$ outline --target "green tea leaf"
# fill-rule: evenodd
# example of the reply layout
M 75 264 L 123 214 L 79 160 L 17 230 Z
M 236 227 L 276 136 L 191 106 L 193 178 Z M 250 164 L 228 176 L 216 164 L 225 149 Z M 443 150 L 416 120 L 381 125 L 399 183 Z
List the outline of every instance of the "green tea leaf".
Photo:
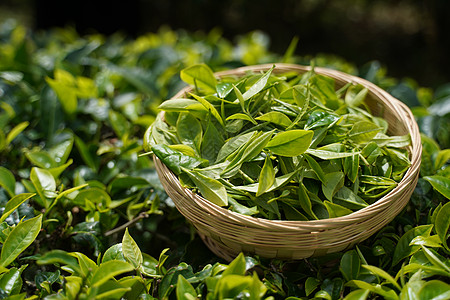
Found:
M 223 127 L 225 127 L 224 122 L 221 116 L 213 105 L 208 101 L 202 97 L 199 96 L 191 93 L 189 94 L 193 97 L 205 107 L 207 111 L 209 111 L 219 122 L 222 126 Z
M 52 198 L 56 197 L 56 183 L 54 178 L 52 174 L 47 170 L 33 167 L 30 174 L 30 179 L 35 187 L 38 194 L 44 203 L 47 209 L 51 202 L 46 198 Z
M 305 282 L 305 291 L 307 296 L 308 296 L 319 286 L 321 282 L 316 278 L 312 277 L 308 277 L 306 281 Z
M 353 212 L 349 209 L 343 206 L 333 203 L 329 201 L 326 200 L 323 202 L 328 212 L 329 218 L 334 218 L 344 216 L 352 213 Z
M 246 265 L 245 256 L 241 252 L 228 266 L 224 271 L 223 270 L 222 277 L 224 277 L 230 275 L 244 275 L 246 270 Z
M 93 287 L 97 287 L 118 275 L 134 270 L 134 267 L 130 263 L 118 260 L 111 260 L 101 264 L 94 273 L 90 283 Z
M 11 130 L 7 135 L 5 140 L 7 145 L 8 145 L 24 130 L 27 126 L 28 128 L 29 122 L 27 121 L 25 121 L 20 123 L 13 128 Z
M 17 294 L 21 291 L 23 282 L 21 276 L 21 270 L 20 270 L 16 268 L 11 268 L 10 270 L 1 276 L 0 281 L 0 289 L 5 293 L 8 295 L 7 299 L 15 299 L 13 295 Z M 21 298 L 24 299 L 25 297 Z M 19 295 L 14 295 L 17 296 Z
M 315 156 L 324 160 L 329 160 L 343 158 L 356 155 L 360 153 L 356 152 L 335 152 L 326 150 L 316 149 L 312 149 L 310 148 L 306 150 L 306 153 Z
M 176 125 L 177 134 L 179 138 L 182 143 L 191 147 L 199 153 L 200 153 L 200 146 L 202 142 L 203 133 L 202 126 L 199 120 L 193 116 L 189 113 L 180 113 Z
M 324 183 L 322 183 L 322 190 L 326 198 L 331 201 L 334 195 L 344 184 L 344 174 L 341 172 L 333 172 L 325 175 L 324 179 Z
M 345 186 L 344 186 L 336 192 L 333 197 L 333 202 L 340 205 L 353 210 L 363 208 L 369 205 L 360 197 L 356 194 L 349 188 Z
M 233 153 L 243 145 L 248 143 L 251 138 L 255 135 L 255 132 L 250 132 L 248 133 L 239 135 L 232 138 L 225 142 L 225 143 L 219 151 L 217 156 L 216 163 L 223 162 L 229 155 Z
M 128 228 L 126 228 L 125 233 L 122 240 L 122 249 L 123 255 L 127 262 L 129 262 L 136 269 L 137 269 L 142 265 L 143 261 L 143 257 L 140 248 L 131 236 L 128 231 Z
M 305 152 L 309 147 L 311 143 L 313 135 L 313 131 L 305 130 L 291 130 L 278 133 L 270 140 L 266 146 L 266 148 L 273 152 L 273 153 L 281 156 L 292 157 L 297 156 Z
M 445 197 L 450 200 L 450 178 L 439 175 L 433 175 L 431 176 L 424 176 L 423 179 L 427 180 L 433 187 L 434 189 L 440 193 Z
M 435 266 L 442 269 L 450 274 L 450 267 L 437 256 L 434 252 L 423 245 L 421 245 L 421 247 L 425 255 L 430 262 Z
M 181 79 L 188 84 L 195 86 L 204 91 L 214 93 L 216 90 L 216 86 L 217 82 L 215 78 L 212 70 L 205 64 L 197 64 L 199 65 L 194 65 L 181 70 L 180 75 Z
M 1 166 L 0 167 L 0 187 L 3 187 L 11 198 L 15 195 L 15 187 L 16 183 L 15 178 L 11 171 Z
M 314 172 L 322 183 L 325 183 L 325 174 L 322 168 L 317 162 L 316 160 L 309 155 L 307 154 L 305 154 L 303 155 L 308 162 L 309 165 Z
M 30 193 L 24 193 L 17 195 L 10 199 L 6 204 L 2 215 L 0 219 L 0 223 L 4 222 L 7 217 L 22 204 L 27 200 L 34 196 L 36 194 Z
M 184 299 L 189 299 L 189 296 L 192 296 L 192 299 L 197 299 L 197 293 L 193 286 L 180 274 L 179 273 L 177 281 L 176 290 L 177 299 L 181 300 Z
M 438 170 L 444 166 L 450 159 L 450 149 L 446 149 L 439 151 L 435 160 L 435 164 L 434 166 L 435 170 Z
M 126 261 L 123 254 L 122 247 L 122 243 L 117 243 L 119 244 L 116 244 L 107 249 L 103 255 L 102 259 L 102 263 L 106 263 L 104 262 L 115 260 Z
M 273 167 L 271 159 L 269 155 L 267 155 L 259 177 L 258 184 L 258 189 L 256 195 L 257 197 L 264 193 L 272 186 L 275 181 L 275 171 Z
M 368 270 L 372 273 L 384 279 L 389 283 L 390 283 L 400 291 L 401 291 L 401 287 L 400 286 L 392 276 L 382 269 L 379 268 L 375 266 L 367 265 L 363 265 L 361 266 Z
M 432 299 L 437 300 L 450 299 L 450 285 L 444 282 L 437 280 L 432 280 L 425 283 L 420 290 L 418 296 L 419 299 Z
M 152 147 L 153 153 L 171 170 L 178 175 L 181 173 L 181 168 L 192 169 L 200 165 L 205 163 L 205 160 L 199 158 L 186 155 L 167 146 L 162 144 L 159 144 Z
M 449 230 L 450 226 L 450 202 L 447 202 L 439 211 L 434 222 L 434 227 L 436 232 L 445 248 L 450 251 L 448 244 L 447 243 L 447 234 Z
M 368 298 L 370 291 L 371 290 L 365 289 L 358 289 L 351 292 L 344 297 L 344 300 L 365 300 Z
M 287 127 L 291 125 L 292 122 L 289 117 L 284 114 L 280 112 L 275 111 L 271 111 L 267 113 L 266 113 L 259 117 L 255 118 L 256 120 L 270 122 L 283 127 Z
M 275 67 L 276 66 L 273 66 L 260 77 L 257 82 L 250 87 L 243 95 L 243 100 L 247 100 L 251 98 L 260 92 L 265 87 L 272 72 Z
M 312 204 L 306 188 L 303 183 L 299 183 L 298 193 L 299 201 L 301 208 L 312 218 L 317 220 L 318 218 L 315 214 L 312 209 Z
M 17 225 L 8 236 L 2 247 L 1 252 L 0 265 L 5 267 L 12 263 L 26 248 L 31 245 L 36 238 L 39 233 L 41 229 L 42 221 L 42 213 L 40 215 L 30 219 L 22 222 Z
M 222 176 L 227 177 L 235 173 L 235 169 L 240 167 L 243 163 L 251 160 L 260 154 L 269 142 L 270 139 L 273 133 L 273 131 L 263 133 L 259 133 L 251 138 L 239 151 L 236 155 L 230 162 L 227 168 L 223 171 Z
M 219 152 L 223 146 L 225 142 L 221 132 L 219 132 L 213 122 L 208 122 L 203 138 L 201 142 L 201 154 L 202 158 L 207 159 L 212 166 L 216 160 Z
M 418 246 L 411 246 L 410 243 L 415 237 L 420 235 L 429 236 L 431 232 L 433 225 L 422 225 L 411 229 L 404 234 L 400 239 L 397 244 L 393 254 L 392 265 L 394 266 L 398 263 L 403 259 L 413 254 L 421 248 Z
M 355 250 L 352 250 L 345 252 L 341 259 L 340 264 L 340 268 L 339 268 L 345 279 L 348 281 L 359 278 L 358 277 L 360 272 L 361 261 L 358 254 Z
M 79 267 L 77 259 L 72 255 L 62 250 L 52 250 L 47 252 L 41 256 L 37 259 L 37 263 L 40 265 L 53 264 L 60 264 L 65 266 L 66 271 L 68 266 L 72 273 L 80 274 L 81 272 L 80 268 Z
M 398 296 L 396 292 L 393 290 L 384 286 L 377 284 L 378 285 L 373 285 L 363 281 L 359 280 L 352 280 L 347 283 L 347 285 L 355 286 L 361 289 L 367 290 L 371 292 L 375 293 L 381 296 L 385 299 L 390 300 L 398 300 Z
M 176 99 L 170 99 L 165 101 L 160 104 L 158 108 L 164 111 L 169 112 L 200 112 L 203 116 L 207 111 L 206 107 L 197 101 L 192 99 L 178 98 Z
M 373 139 L 381 130 L 381 128 L 377 125 L 371 122 L 365 121 L 359 121 L 354 124 L 348 134 L 350 139 L 355 142 L 358 143 L 362 143 L 367 142 Z
M 248 121 L 256 125 L 257 123 L 252 117 L 246 114 L 242 113 L 236 113 L 226 118 L 227 122 L 229 120 L 243 120 Z
M 195 184 L 204 198 L 219 206 L 226 206 L 228 203 L 228 199 L 225 187 L 223 184 L 216 180 L 203 175 L 201 173 L 194 171 L 184 170 L 189 176 Z
M 345 102 L 347 105 L 354 106 L 356 107 L 361 105 L 363 103 L 366 96 L 369 90 L 361 85 L 353 85 L 349 87 L 345 96 Z

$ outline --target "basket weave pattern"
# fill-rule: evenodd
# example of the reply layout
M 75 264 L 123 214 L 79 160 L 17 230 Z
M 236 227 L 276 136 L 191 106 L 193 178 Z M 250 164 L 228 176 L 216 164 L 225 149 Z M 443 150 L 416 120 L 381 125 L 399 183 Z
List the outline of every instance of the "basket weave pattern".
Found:
M 349 82 L 358 83 L 368 88 L 369 92 L 365 101 L 373 114 L 384 118 L 389 124 L 388 134 L 395 135 L 410 134 L 412 143 L 407 149 L 410 154 L 411 166 L 395 189 L 371 205 L 345 216 L 321 220 L 299 221 L 270 220 L 242 215 L 220 207 L 187 189 L 182 187 L 177 177 L 154 155 L 154 161 L 161 183 L 181 214 L 191 222 L 208 247 L 217 255 L 227 260 L 231 260 L 240 252 L 257 255 L 268 258 L 293 259 L 301 259 L 345 250 L 366 239 L 391 221 L 406 205 L 416 185 L 419 173 L 421 152 L 421 141 L 418 127 L 410 110 L 401 102 L 380 88 L 364 79 L 330 69 L 316 67 L 314 72 L 333 78 L 338 89 Z M 217 77 L 226 76 L 241 76 L 251 72 L 267 71 L 273 64 L 245 67 L 216 73 Z M 277 64 L 274 73 L 294 72 L 301 73 L 309 71 L 310 67 L 287 64 Z M 192 89 L 187 87 L 172 98 L 179 98 Z

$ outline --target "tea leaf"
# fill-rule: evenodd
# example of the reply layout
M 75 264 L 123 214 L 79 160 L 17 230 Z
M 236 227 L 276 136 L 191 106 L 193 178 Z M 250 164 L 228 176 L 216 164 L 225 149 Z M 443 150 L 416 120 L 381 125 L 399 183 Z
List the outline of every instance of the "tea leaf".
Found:
M 22 204 L 27 200 L 34 196 L 36 194 L 28 193 L 24 193 L 15 196 L 9 200 L 6 204 L 2 215 L 0 219 L 0 223 L 4 222 L 7 217 Z
M 374 124 L 374 123 L 366 121 L 359 121 L 354 124 L 352 128 L 349 132 L 348 134 L 350 139 L 357 143 L 361 143 L 366 142 L 371 140 L 375 137 L 377 133 L 381 131 L 381 128 Z
M 289 117 L 284 114 L 280 112 L 275 111 L 271 111 L 271 112 L 266 113 L 259 117 L 255 118 L 257 120 L 270 122 L 281 126 L 286 127 L 290 126 L 292 122 L 291 121 Z
M 313 131 L 303 130 L 291 130 L 289 131 L 281 132 L 275 135 L 268 143 L 266 147 L 268 149 L 275 154 L 282 156 L 292 157 L 297 156 L 305 152 L 309 147 L 311 143 L 313 135 Z
M 272 186 L 275 181 L 275 171 L 273 167 L 271 159 L 269 155 L 267 155 L 259 177 L 258 184 L 258 189 L 256 195 L 257 197 L 264 193 Z
M 41 213 L 40 215 L 22 222 L 17 225 L 11 232 L 6 240 L 3 244 L 1 251 L 0 266 L 5 267 L 9 265 L 35 240 L 41 229 L 43 215 Z
M 435 230 L 445 248 L 450 251 L 448 244 L 447 243 L 447 234 L 449 230 L 450 226 L 450 201 L 443 206 L 442 207 L 437 214 L 436 218 L 434 222 Z
M 133 265 L 132 265 L 127 262 L 122 261 L 118 260 L 111 260 L 101 264 L 98 268 L 93 274 L 91 281 L 91 284 L 94 288 L 99 286 L 118 275 L 128 272 L 132 271 L 134 269 Z
M 198 119 L 194 117 L 189 113 L 180 113 L 176 124 L 177 134 L 181 142 L 189 146 L 193 149 L 198 153 L 200 153 L 200 144 L 201 146 L 203 132 L 201 123 Z
M 427 180 L 433 187 L 434 189 L 440 193 L 445 197 L 450 200 L 450 178 L 438 175 L 434 175 L 432 176 L 424 176 L 423 179 Z
M 251 98 L 257 94 L 265 87 L 272 72 L 275 67 L 276 66 L 273 66 L 261 76 L 255 84 L 254 84 L 242 95 L 244 100 L 247 100 Z
M 159 144 L 152 147 L 153 153 L 170 169 L 176 174 L 179 175 L 181 172 L 181 168 L 192 169 L 206 162 L 202 159 L 186 155 L 165 145 Z
M 333 172 L 325 175 L 324 179 L 324 183 L 322 183 L 322 190 L 326 198 L 331 201 L 335 193 L 343 186 L 344 182 L 344 174 L 341 172 Z
M 195 171 L 191 171 L 184 169 L 184 170 L 189 176 L 193 181 L 199 190 L 203 197 L 215 204 L 219 206 L 225 206 L 228 204 L 228 200 L 226 190 L 223 184 L 216 180 L 203 175 L 200 173 Z
M 0 167 L 0 187 L 3 187 L 9 195 L 12 198 L 15 194 L 15 187 L 16 183 L 15 178 L 11 171 L 1 166 Z
M 203 64 L 198 64 L 184 69 L 180 72 L 180 76 L 182 80 L 188 84 L 195 86 L 205 91 L 205 92 L 209 92 L 214 93 L 216 90 L 216 86 L 217 82 L 211 69 L 207 65 Z
M 142 265 L 143 261 L 143 257 L 138 245 L 130 235 L 128 231 L 128 228 L 126 228 L 125 233 L 122 240 L 122 249 L 123 255 L 126 261 L 130 263 L 136 269 L 137 269 Z M 128 269 L 127 265 L 123 265 L 123 268 Z

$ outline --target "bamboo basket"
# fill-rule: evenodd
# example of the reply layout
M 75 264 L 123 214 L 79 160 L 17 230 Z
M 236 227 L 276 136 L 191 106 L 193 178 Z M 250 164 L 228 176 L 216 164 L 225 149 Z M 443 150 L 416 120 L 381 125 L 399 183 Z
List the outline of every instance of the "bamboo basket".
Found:
M 374 115 L 382 117 L 389 123 L 388 134 L 395 135 L 411 134 L 411 144 L 407 149 L 410 155 L 411 165 L 396 188 L 374 203 L 364 208 L 345 216 L 328 219 L 305 221 L 270 220 L 242 215 L 220 207 L 187 189 L 182 187 L 177 177 L 154 155 L 154 160 L 161 183 L 181 214 L 189 220 L 210 250 L 217 255 L 229 261 L 242 252 L 268 258 L 296 260 L 345 250 L 366 239 L 390 222 L 406 205 L 416 185 L 419 173 L 422 146 L 418 127 L 410 110 L 401 102 L 383 90 L 367 80 L 334 70 L 316 67 L 314 72 L 334 78 L 337 89 L 350 82 L 361 84 L 368 88 L 369 92 L 366 99 L 366 103 Z M 266 64 L 239 68 L 216 73 L 216 77 L 229 76 L 242 76 L 251 71 L 256 72 L 265 71 L 274 65 Z M 311 67 L 289 64 L 277 64 L 274 73 L 294 72 L 303 73 L 309 71 Z M 188 87 L 179 91 L 173 98 L 181 97 L 192 88 Z

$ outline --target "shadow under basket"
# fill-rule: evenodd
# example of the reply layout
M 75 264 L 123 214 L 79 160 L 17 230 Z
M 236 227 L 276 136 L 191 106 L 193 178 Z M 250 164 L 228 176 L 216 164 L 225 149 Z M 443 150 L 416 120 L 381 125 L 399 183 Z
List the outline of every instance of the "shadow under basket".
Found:
M 420 166 L 421 152 L 422 150 L 419 129 L 410 110 L 401 102 L 369 81 L 334 70 L 316 67 L 314 72 L 333 78 L 337 89 L 350 82 L 361 84 L 369 89 L 366 99 L 366 104 L 374 115 L 384 118 L 389 124 L 388 135 L 411 135 L 411 144 L 407 149 L 412 164 L 396 188 L 372 204 L 351 214 L 336 218 L 306 221 L 271 220 L 242 215 L 220 207 L 214 204 L 181 185 L 177 177 L 154 155 L 154 160 L 161 183 L 181 214 L 192 223 L 207 246 L 217 255 L 229 261 L 236 257 L 240 252 L 257 255 L 261 257 L 294 260 L 336 252 L 345 250 L 366 239 L 382 228 L 397 216 L 408 202 L 417 182 Z M 252 71 L 257 72 L 266 71 L 274 65 L 273 64 L 244 67 L 214 74 L 219 78 L 223 76 L 242 76 Z M 310 71 L 310 67 L 288 64 L 275 64 L 274 73 L 296 72 L 300 74 Z M 187 87 L 172 98 L 179 98 L 192 88 Z

